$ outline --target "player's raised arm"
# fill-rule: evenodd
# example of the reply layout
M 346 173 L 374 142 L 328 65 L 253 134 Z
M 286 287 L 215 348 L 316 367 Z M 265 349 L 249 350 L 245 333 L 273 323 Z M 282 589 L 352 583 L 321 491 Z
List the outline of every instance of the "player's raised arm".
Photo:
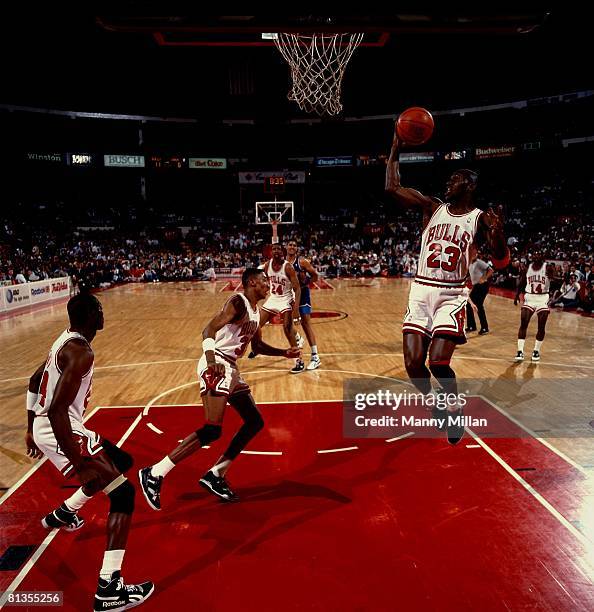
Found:
M 292 316 L 294 321 L 299 321 L 300 317 L 299 312 L 299 307 L 301 295 L 301 289 L 300 284 L 295 271 L 292 265 L 288 261 L 285 267 L 285 271 L 292 285 L 293 290 L 295 295 L 294 299 Z
M 427 212 L 431 213 L 440 202 L 436 199 L 426 196 L 415 189 L 405 187 L 401 186 L 400 177 L 398 156 L 399 152 L 399 143 L 397 135 L 395 134 L 387 165 L 386 172 L 385 191 L 395 198 L 401 205 L 413 207 L 418 206 L 424 208 Z
M 229 323 L 235 320 L 239 320 L 244 315 L 246 310 L 245 303 L 239 295 L 235 295 L 233 298 L 229 299 L 221 311 L 211 319 L 204 329 L 202 334 L 203 340 L 202 347 L 211 373 L 216 376 L 220 376 L 224 374 L 224 365 L 215 361 L 215 339 L 217 332 Z
M 80 467 L 82 462 L 79 446 L 74 440 L 69 414 L 69 407 L 74 402 L 81 385 L 81 380 L 89 371 L 93 363 L 93 352 L 88 344 L 78 340 L 72 340 L 63 346 L 56 357 L 61 372 L 47 415 L 51 424 L 56 440 L 61 450 L 77 471 Z

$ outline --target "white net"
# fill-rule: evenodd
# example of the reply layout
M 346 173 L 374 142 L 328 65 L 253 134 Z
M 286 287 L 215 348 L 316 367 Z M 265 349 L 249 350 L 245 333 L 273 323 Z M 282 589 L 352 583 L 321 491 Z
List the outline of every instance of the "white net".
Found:
M 346 33 L 328 34 L 302 34 L 278 33 L 274 39 L 275 44 L 289 65 L 293 84 L 288 96 L 289 100 L 295 101 L 301 109 L 307 112 L 315 112 L 319 115 L 336 115 L 342 111 L 341 94 L 342 81 L 345 69 L 354 51 L 363 39 L 363 33 L 350 34 Z

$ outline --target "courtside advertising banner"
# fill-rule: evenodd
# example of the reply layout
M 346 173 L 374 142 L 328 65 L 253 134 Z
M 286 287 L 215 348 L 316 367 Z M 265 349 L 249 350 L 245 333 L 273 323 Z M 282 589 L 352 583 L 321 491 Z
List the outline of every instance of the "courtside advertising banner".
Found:
M 56 299 L 64 297 L 68 297 L 70 294 L 70 277 L 63 277 L 55 279 L 51 279 L 51 300 Z
M 19 284 L 2 288 L 4 307 L 4 309 L 8 311 L 29 305 L 31 297 L 30 294 L 30 288 L 29 284 Z
M 59 278 L 1 287 L 0 294 L 0 311 L 9 311 L 48 301 L 52 301 L 60 298 L 69 297 L 70 293 L 70 277 Z
M 30 288 L 30 299 L 31 303 L 37 303 L 49 300 L 52 296 L 51 282 L 50 280 L 41 281 L 35 282 L 29 284 Z

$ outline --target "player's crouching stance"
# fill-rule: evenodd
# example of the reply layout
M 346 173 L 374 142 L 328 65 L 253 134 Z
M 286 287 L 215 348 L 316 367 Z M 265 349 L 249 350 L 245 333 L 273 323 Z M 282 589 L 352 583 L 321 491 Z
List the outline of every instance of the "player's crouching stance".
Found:
M 103 329 L 104 322 L 101 304 L 94 296 L 81 293 L 70 299 L 67 306 L 71 327 L 62 333 L 52 346 L 46 362 L 31 376 L 27 398 L 29 424 L 26 440 L 29 455 L 36 458 L 44 454 L 64 476 L 77 475 L 82 485 L 55 510 L 42 519 L 43 527 L 73 531 L 83 526 L 84 520 L 78 516 L 78 510 L 95 494 L 103 491 L 111 501 L 107 524 L 107 542 L 94 603 L 94 611 L 112 610 L 121 611 L 141 604 L 154 592 L 154 583 L 125 584 L 120 574 L 134 506 L 135 489 L 123 474 L 132 466 L 133 461 L 131 456 L 84 426 L 83 415 L 91 393 L 94 357 L 90 344 L 98 330 Z
M 160 495 L 163 479 L 177 464 L 200 448 L 220 439 L 224 414 L 227 402 L 235 409 L 243 420 L 243 424 L 237 432 L 226 450 L 213 467 L 198 481 L 201 485 L 224 501 L 237 501 L 237 496 L 230 488 L 225 476 L 232 462 L 263 427 L 264 422 L 251 394 L 250 388 L 242 378 L 235 361 L 242 356 L 250 342 L 255 353 L 273 356 L 283 356 L 290 359 L 299 358 L 300 352 L 296 347 L 285 349 L 275 348 L 263 342 L 261 337 L 259 301 L 266 297 L 269 287 L 268 280 L 263 270 L 252 268 L 246 270 L 242 276 L 243 293 L 234 294 L 225 304 L 223 308 L 208 324 L 203 332 L 203 354 L 198 363 L 198 374 L 207 423 L 184 439 L 182 443 L 155 465 L 139 470 L 139 477 L 142 489 L 148 503 L 154 510 L 161 510 Z

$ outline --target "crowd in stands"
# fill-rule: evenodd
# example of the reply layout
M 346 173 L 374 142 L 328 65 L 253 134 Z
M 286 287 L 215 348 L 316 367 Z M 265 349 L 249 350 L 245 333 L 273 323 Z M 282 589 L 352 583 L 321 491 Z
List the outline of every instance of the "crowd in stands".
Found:
M 4 220 L 0 234 L 0 283 L 20 283 L 69 275 L 78 283 L 92 287 L 104 287 L 123 282 L 160 282 L 184 280 L 212 280 L 222 273 L 262 263 L 265 245 L 270 242 L 270 228 L 246 222 L 226 222 L 222 219 L 152 218 L 151 225 L 142 225 L 137 218 L 134 226 L 93 226 L 67 226 L 68 210 L 56 211 L 45 207 L 34 216 L 45 221 L 31 229 L 30 213 Z M 493 275 L 492 284 L 515 290 L 521 272 L 534 250 L 542 251 L 546 259 L 556 264 L 556 274 L 552 284 L 552 297 L 566 308 L 592 309 L 594 227 L 586 213 L 591 194 L 569 192 L 562 180 L 553 187 L 537 186 L 529 193 L 520 194 L 506 209 L 505 227 L 512 259 L 508 268 Z M 416 210 L 395 210 L 391 202 L 377 201 L 371 209 L 358 214 L 346 208 L 321 213 L 315 222 L 281 226 L 281 242 L 295 237 L 302 246 L 302 254 L 329 278 L 368 276 L 413 277 L 416 273 L 421 233 L 421 216 Z M 497 200 L 480 205 L 498 204 Z

